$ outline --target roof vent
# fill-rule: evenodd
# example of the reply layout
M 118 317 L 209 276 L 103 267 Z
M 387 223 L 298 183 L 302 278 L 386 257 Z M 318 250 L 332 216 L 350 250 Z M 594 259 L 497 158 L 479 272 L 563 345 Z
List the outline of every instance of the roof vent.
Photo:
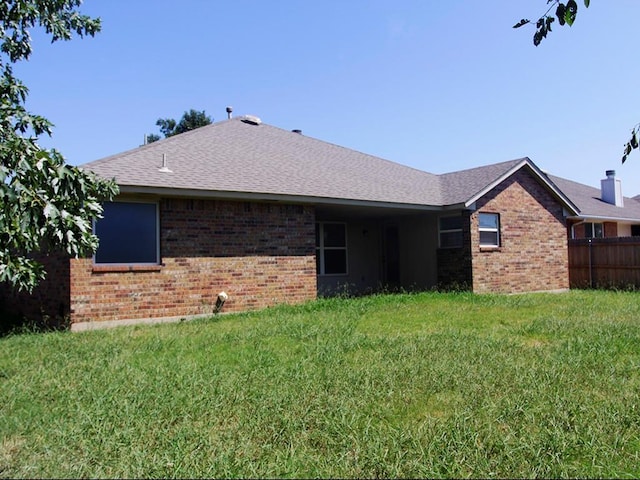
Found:
M 241 119 L 242 122 L 253 125 L 260 125 L 262 122 L 260 118 L 256 116 L 250 115 L 244 115 Z
M 159 172 L 166 173 L 172 173 L 172 170 L 169 169 L 167 165 L 166 158 L 166 154 L 163 153 L 162 156 L 162 165 L 158 170 Z
M 293 133 L 302 134 L 302 130 L 300 129 L 293 129 L 292 131 Z
M 228 114 L 228 119 L 231 119 L 232 117 L 233 108 L 231 106 L 227 106 L 226 108 L 227 116 Z

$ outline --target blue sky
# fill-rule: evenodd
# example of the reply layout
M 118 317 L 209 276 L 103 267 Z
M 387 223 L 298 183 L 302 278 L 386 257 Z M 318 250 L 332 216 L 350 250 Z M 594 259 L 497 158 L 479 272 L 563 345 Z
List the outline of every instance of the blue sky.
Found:
M 546 8 L 546 0 L 383 0 L 261 1 L 213 0 L 86 0 L 80 11 L 102 18 L 103 29 L 96 37 L 50 44 L 40 32 L 33 35 L 34 52 L 30 60 L 15 67 L 15 72 L 30 89 L 27 108 L 50 119 L 55 125 L 53 138 L 40 140 L 43 146 L 58 148 L 71 164 L 80 164 L 139 146 L 145 133 L 159 133 L 154 121 L 161 117 L 179 118 L 189 108 L 204 110 L 217 121 L 226 119 L 225 106 L 233 105 L 234 115 L 253 114 L 272 125 L 287 129 L 302 129 L 304 134 L 434 173 L 443 173 L 527 156 L 548 172 L 597 187 L 606 169 L 616 169 L 626 196 L 640 195 L 640 154 L 636 151 L 623 166 L 619 162 L 631 128 L 640 121 L 640 96 L 637 91 L 640 68 L 636 49 L 639 0 L 593 0 L 589 9 L 582 8 L 572 29 L 558 26 L 537 49 L 532 43 L 533 28 L 511 29 L 521 17 L 536 19 Z

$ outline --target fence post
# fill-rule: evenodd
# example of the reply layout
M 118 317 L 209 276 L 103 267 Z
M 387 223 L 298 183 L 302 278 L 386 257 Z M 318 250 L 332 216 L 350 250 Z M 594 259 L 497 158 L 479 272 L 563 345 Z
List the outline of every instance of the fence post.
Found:
M 593 278 L 593 271 L 592 250 L 592 240 L 590 237 L 588 240 L 589 264 L 589 280 L 590 288 L 594 289 Z

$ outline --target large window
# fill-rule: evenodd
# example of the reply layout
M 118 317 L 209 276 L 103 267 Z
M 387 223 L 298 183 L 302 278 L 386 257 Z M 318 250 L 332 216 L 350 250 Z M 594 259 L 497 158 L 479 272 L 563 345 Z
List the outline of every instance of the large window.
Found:
M 343 223 L 337 223 L 321 222 L 316 224 L 316 253 L 317 273 L 320 275 L 342 275 L 347 274 L 347 258 L 346 225 Z
M 95 264 L 159 264 L 158 220 L 157 203 L 121 202 L 106 202 L 104 206 L 103 218 L 95 222 L 94 230 L 99 239 L 99 246 L 94 258 Z
M 480 246 L 496 247 L 500 247 L 500 228 L 499 215 L 494 213 L 479 213 L 479 228 Z
M 457 248 L 461 247 L 463 242 L 462 227 L 462 218 L 461 214 L 456 216 L 439 217 L 439 242 L 440 248 Z

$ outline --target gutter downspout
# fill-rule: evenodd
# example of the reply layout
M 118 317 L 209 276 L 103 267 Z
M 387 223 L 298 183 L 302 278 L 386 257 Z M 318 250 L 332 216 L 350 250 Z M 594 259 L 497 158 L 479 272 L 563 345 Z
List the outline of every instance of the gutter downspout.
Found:
M 575 231 L 574 227 L 577 226 L 581 225 L 587 222 L 585 221 L 587 220 L 582 220 L 578 222 L 571 225 L 571 238 L 574 239 L 575 239 Z

